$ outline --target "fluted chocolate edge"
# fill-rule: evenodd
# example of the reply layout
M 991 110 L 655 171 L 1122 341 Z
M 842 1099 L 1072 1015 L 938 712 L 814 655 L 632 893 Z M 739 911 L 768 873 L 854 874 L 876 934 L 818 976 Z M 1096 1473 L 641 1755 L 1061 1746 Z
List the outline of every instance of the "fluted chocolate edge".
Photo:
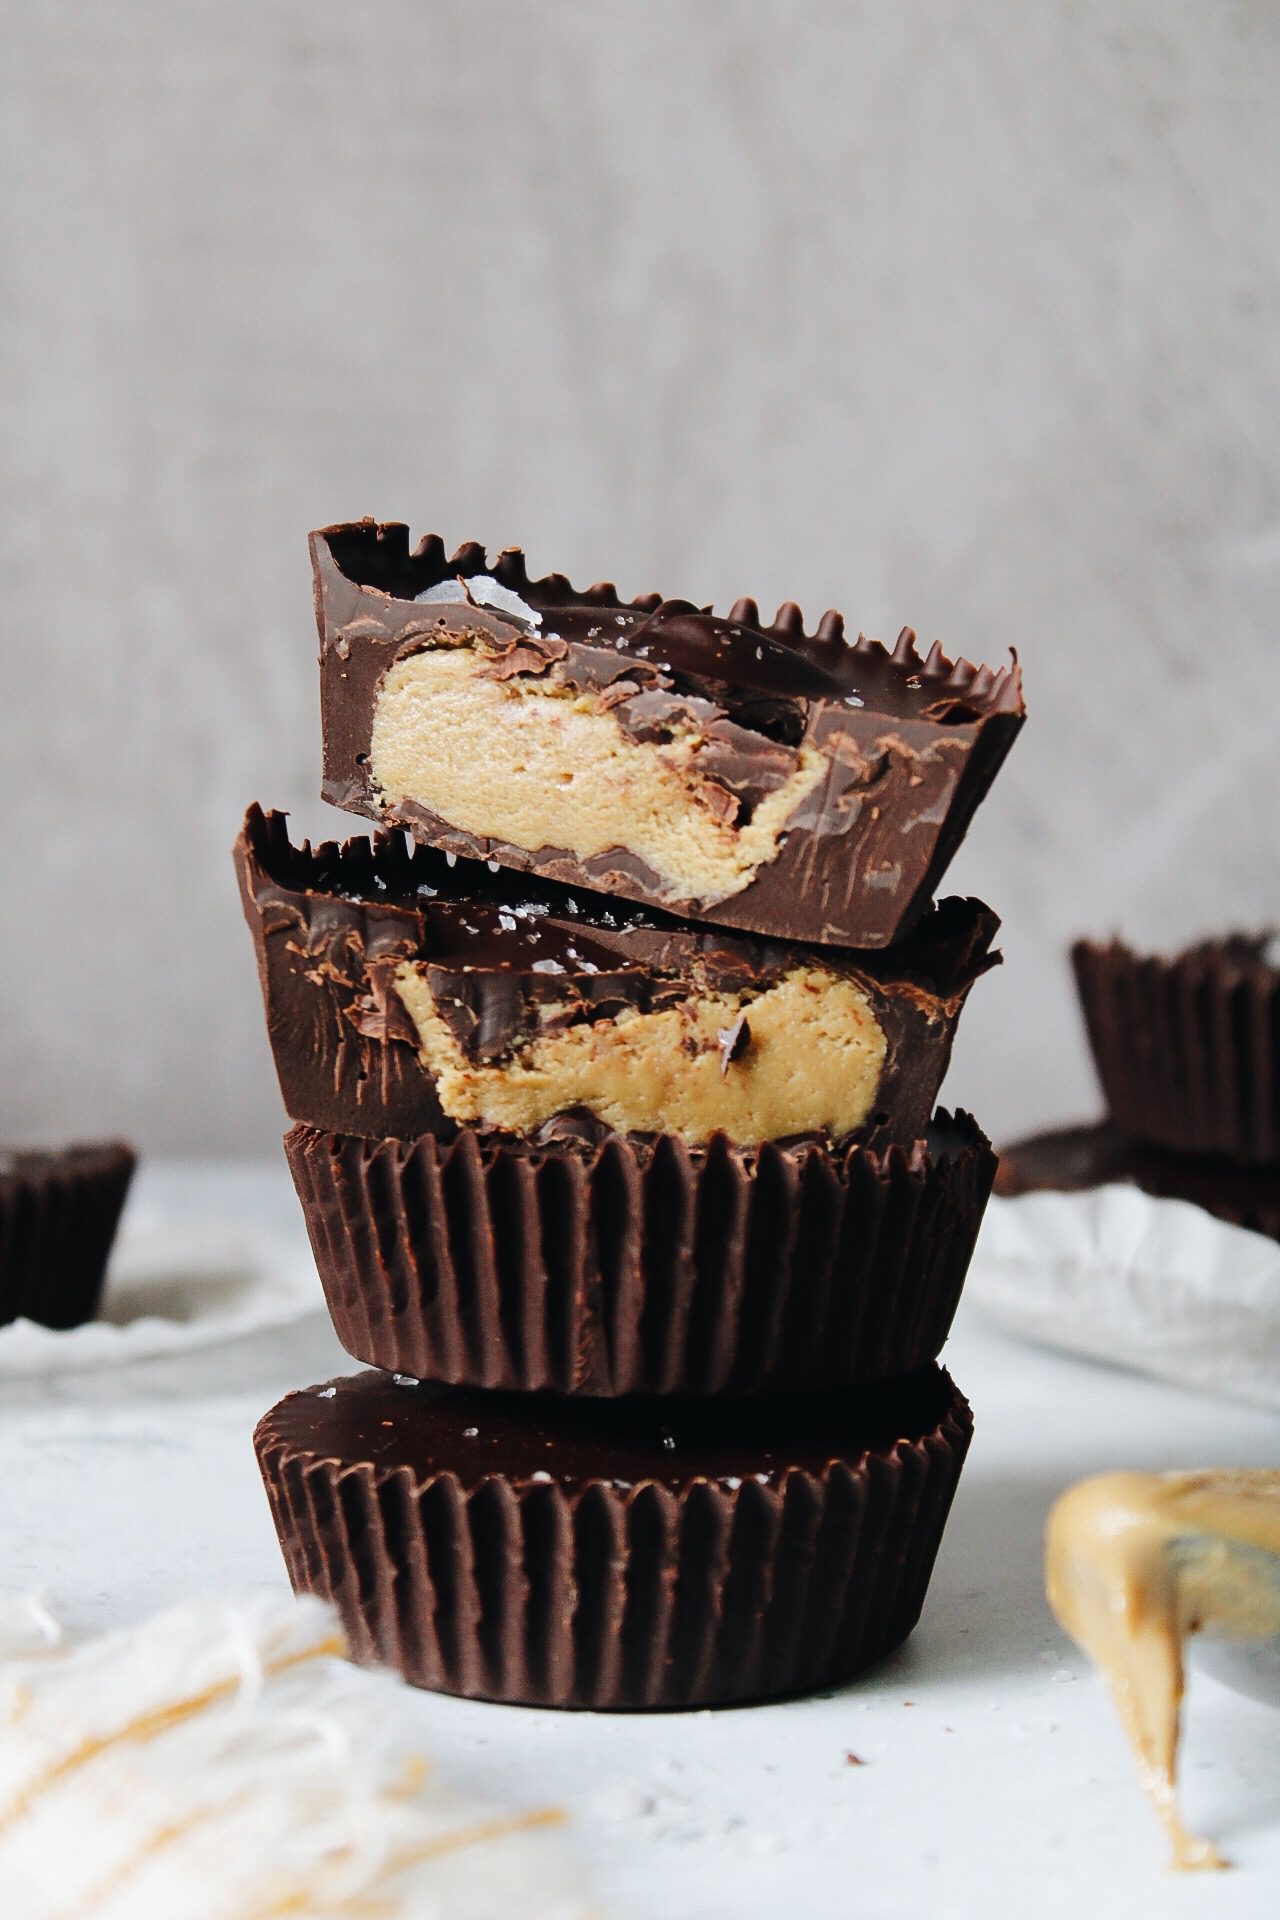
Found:
M 336 1334 L 353 1357 L 390 1371 L 455 1384 L 586 1395 L 779 1393 L 892 1379 L 936 1360 L 952 1324 L 994 1175 L 996 1157 L 973 1119 L 939 1112 L 929 1139 L 912 1147 L 832 1149 L 820 1143 L 740 1149 L 721 1137 L 697 1150 L 668 1135 L 650 1143 L 613 1135 L 598 1146 L 564 1141 L 539 1148 L 466 1130 L 454 1139 L 372 1140 L 295 1125 L 284 1141 Z
M 358 1661 L 396 1666 L 413 1685 L 506 1703 L 603 1710 L 687 1709 L 794 1694 L 841 1683 L 883 1658 L 908 1636 L 919 1617 L 973 1427 L 969 1405 L 948 1380 L 952 1402 L 934 1430 L 886 1449 L 832 1462 L 822 1473 L 796 1468 L 737 1481 L 695 1479 L 677 1489 L 647 1480 L 627 1489 L 605 1478 L 574 1487 L 491 1475 L 469 1490 L 449 1471 L 418 1481 L 407 1467 L 381 1469 L 292 1448 L 273 1429 L 274 1409 L 257 1426 L 255 1446 L 292 1585 L 336 1603 Z
M 440 535 L 424 534 L 411 549 L 407 524 L 367 518 L 314 531 L 310 537 L 317 622 L 322 645 L 330 641 L 327 598 L 339 584 L 357 605 L 362 595 L 378 608 L 384 620 L 423 625 L 430 618 L 416 603 L 416 595 L 443 580 L 488 574 L 514 593 L 531 595 L 542 608 L 573 602 L 613 610 L 625 608 L 653 613 L 667 596 L 655 591 L 624 599 L 609 580 L 577 588 L 560 572 L 531 577 L 521 548 L 503 548 L 491 560 L 483 543 L 466 540 L 450 555 Z M 1020 719 L 1024 713 L 1020 665 L 1012 650 L 1009 664 L 994 668 L 946 656 L 938 642 L 921 654 L 914 629 L 903 627 L 892 650 L 862 634 L 848 638 L 842 613 L 829 608 L 810 632 L 796 603 L 784 601 L 771 622 L 763 617 L 754 597 L 736 599 L 728 610 L 727 619 L 799 649 L 841 642 L 855 655 L 884 661 L 905 678 L 919 675 L 939 697 L 963 697 L 984 716 L 999 714 Z M 411 597 L 384 603 L 412 579 Z
M 1071 951 L 1077 986 L 1095 1063 L 1112 1123 L 1134 1139 L 1190 1154 L 1210 1155 L 1252 1164 L 1280 1164 L 1280 971 L 1262 961 L 1262 942 L 1237 937 L 1166 957 L 1138 954 L 1117 940 L 1104 944 L 1079 941 Z
M 122 1142 L 71 1147 L 55 1153 L 19 1152 L 6 1156 L 0 1171 L 0 1326 L 23 1317 L 57 1330 L 67 1330 L 94 1319 L 100 1305 L 109 1256 L 135 1165 L 135 1153 Z

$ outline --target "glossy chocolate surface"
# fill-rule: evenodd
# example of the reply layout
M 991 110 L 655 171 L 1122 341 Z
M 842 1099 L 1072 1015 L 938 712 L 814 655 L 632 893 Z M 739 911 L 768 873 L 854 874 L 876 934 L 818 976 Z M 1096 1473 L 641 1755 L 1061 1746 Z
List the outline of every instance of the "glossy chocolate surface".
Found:
M 947 1373 L 936 1367 L 894 1384 L 772 1402 L 767 1412 L 730 1402 L 621 1400 L 585 1402 L 551 1394 L 513 1394 L 431 1386 L 370 1370 L 289 1395 L 268 1417 L 258 1443 L 389 1472 L 406 1466 L 418 1480 L 449 1472 L 468 1488 L 493 1475 L 525 1484 L 546 1476 L 562 1486 L 600 1481 L 625 1486 L 649 1481 L 679 1489 L 698 1479 L 722 1481 L 761 1476 L 770 1483 L 793 1467 L 820 1475 L 836 1460 L 854 1461 L 930 1434 L 960 1399 Z

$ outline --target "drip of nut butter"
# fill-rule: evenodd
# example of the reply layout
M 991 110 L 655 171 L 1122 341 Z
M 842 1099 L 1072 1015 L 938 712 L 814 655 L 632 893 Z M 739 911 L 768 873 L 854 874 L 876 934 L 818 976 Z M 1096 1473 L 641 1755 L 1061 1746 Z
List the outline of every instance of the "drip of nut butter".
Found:
M 1183 1642 L 1201 1630 L 1242 1642 L 1280 1635 L 1280 1470 L 1219 1469 L 1161 1474 L 1118 1473 L 1087 1480 L 1063 1494 L 1049 1515 L 1045 1581 L 1050 1604 L 1061 1625 L 1100 1668 L 1109 1683 L 1146 1790 L 1172 1844 L 1172 1866 L 1181 1869 L 1217 1868 L 1227 1864 L 1208 1841 L 1190 1836 L 1182 1822 L 1177 1803 L 1177 1754 L 1184 1679 Z

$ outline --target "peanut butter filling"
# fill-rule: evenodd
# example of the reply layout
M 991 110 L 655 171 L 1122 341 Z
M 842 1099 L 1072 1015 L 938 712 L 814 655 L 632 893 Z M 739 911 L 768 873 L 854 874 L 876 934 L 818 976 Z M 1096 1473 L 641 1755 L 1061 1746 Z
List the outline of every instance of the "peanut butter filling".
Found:
M 1045 1581 L 1050 1603 L 1062 1626 L 1101 1669 L 1111 1688 L 1147 1793 L 1172 1843 L 1174 1868 L 1218 1868 L 1226 1864 L 1213 1845 L 1186 1832 L 1177 1804 L 1177 1763 L 1186 1637 L 1208 1628 L 1225 1638 L 1247 1641 L 1280 1635 L 1280 1470 L 1226 1469 L 1158 1475 L 1122 1473 L 1087 1480 L 1063 1495 L 1049 1515 Z
M 656 872 L 670 899 L 718 901 L 739 893 L 776 854 L 786 822 L 824 776 L 826 757 L 809 746 L 798 749 L 796 771 L 737 826 L 718 817 L 713 793 L 697 772 L 698 735 L 692 732 L 660 745 L 632 741 L 599 695 L 578 693 L 556 682 L 554 669 L 535 680 L 486 677 L 485 660 L 461 637 L 412 655 L 392 667 L 378 695 L 372 724 L 370 769 L 382 799 L 391 804 L 412 800 L 466 832 L 533 851 L 559 846 L 581 860 L 625 848 Z
M 470 1062 L 438 1007 L 422 963 L 404 962 L 396 971 L 397 991 L 419 1034 L 422 1059 L 435 1081 L 441 1106 L 451 1118 L 527 1133 L 567 1108 L 587 1108 L 616 1132 L 673 1133 L 695 1145 L 721 1130 L 743 1146 L 817 1129 L 842 1138 L 862 1125 L 874 1107 L 887 1043 L 864 992 L 853 982 L 817 968 L 798 968 L 753 997 L 737 994 L 706 995 L 657 1012 L 623 1011 L 616 1016 L 533 1036 L 501 1065 Z M 741 1050 L 731 1037 L 742 1015 L 747 1023 Z

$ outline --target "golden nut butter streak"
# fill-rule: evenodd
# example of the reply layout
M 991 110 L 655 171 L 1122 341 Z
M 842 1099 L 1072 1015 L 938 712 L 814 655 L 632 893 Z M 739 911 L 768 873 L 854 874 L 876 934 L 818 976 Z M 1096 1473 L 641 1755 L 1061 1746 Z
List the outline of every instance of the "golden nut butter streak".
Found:
M 1280 1635 L 1280 1469 L 1213 1469 L 1160 1474 L 1114 1473 L 1084 1481 L 1062 1496 L 1049 1514 L 1046 1544 L 1046 1586 L 1049 1603 L 1061 1625 L 1100 1669 L 1110 1685 L 1142 1782 L 1172 1844 L 1172 1865 L 1179 1869 L 1219 1868 L 1227 1864 L 1210 1843 L 1186 1832 L 1177 1801 L 1177 1765 L 1186 1639 L 1201 1630 L 1244 1642 Z
M 396 991 L 418 1030 L 422 1058 L 436 1084 L 441 1106 L 451 1119 L 528 1132 L 563 1110 L 584 1106 L 617 1132 L 669 1132 L 698 1145 L 720 1130 L 742 1145 L 822 1129 L 841 1139 L 861 1126 L 874 1106 L 888 1047 L 866 995 L 855 983 L 819 968 L 799 967 L 756 996 L 708 995 L 659 1012 L 631 1012 L 531 1038 L 504 1064 L 482 1066 L 469 1061 L 436 1004 L 423 963 L 405 962 L 396 970 Z M 725 1068 L 722 1039 L 742 1013 L 749 1021 L 750 1041 L 745 1056 Z
M 645 861 L 673 898 L 725 899 L 743 890 L 776 854 L 786 823 L 827 772 L 827 757 L 809 746 L 797 750 L 795 771 L 738 826 L 718 818 L 697 770 L 698 739 L 692 734 L 663 746 L 634 743 L 597 696 L 572 692 L 554 680 L 502 683 L 485 675 L 486 655 L 457 644 L 418 652 L 393 666 L 379 694 L 371 733 L 371 770 L 382 798 L 391 803 L 413 800 L 468 832 L 534 851 L 559 844 L 583 860 L 625 847 Z

